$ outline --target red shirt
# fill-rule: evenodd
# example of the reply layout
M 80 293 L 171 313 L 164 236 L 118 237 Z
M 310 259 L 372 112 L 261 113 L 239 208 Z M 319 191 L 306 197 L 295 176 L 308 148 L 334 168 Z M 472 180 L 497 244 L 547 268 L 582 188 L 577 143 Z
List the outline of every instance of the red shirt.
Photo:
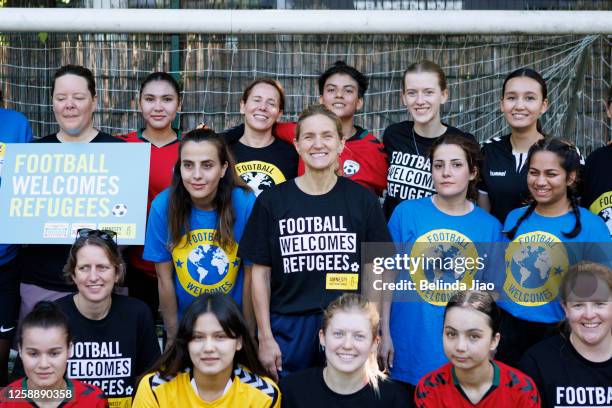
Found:
M 108 407 L 108 403 L 103 393 L 98 387 L 75 380 L 66 379 L 67 389 L 63 390 L 46 390 L 47 393 L 58 392 L 69 396 L 62 401 L 58 408 L 104 408 Z M 23 398 L 35 390 L 28 390 L 27 385 L 27 380 L 25 377 L 15 381 L 2 390 L 0 397 L 0 407 L 5 408 L 15 408 L 38 407 L 36 403 L 30 399 Z
M 373 135 L 364 129 L 358 128 L 357 133 L 350 138 L 346 140 L 345 147 L 339 157 L 339 164 L 342 171 L 342 175 L 362 185 L 380 195 L 386 187 L 388 166 L 382 143 Z M 275 135 L 281 139 L 289 143 L 293 143 L 295 136 L 296 122 L 289 122 L 287 123 L 277 123 L 275 130 Z M 298 175 L 304 174 L 304 165 L 301 159 L 299 160 Z
M 158 194 L 171 185 L 174 166 L 178 158 L 179 141 L 181 136 L 180 131 L 177 131 L 178 139 L 160 147 L 150 144 L 151 149 L 148 187 L 148 199 L 147 214 L 150 209 L 152 201 Z M 148 273 L 152 278 L 156 276 L 154 264 L 153 263 L 142 259 L 143 246 L 130 247 L 128 259 L 130 264 L 135 267 Z M 151 143 L 142 137 L 142 130 L 138 130 L 124 135 L 116 136 L 120 139 L 130 143 Z
M 500 362 L 492 361 L 494 368 L 494 376 L 492 386 L 482 399 L 476 404 L 472 404 L 461 388 L 455 375 L 452 364 L 448 363 L 436 370 L 424 376 L 419 382 L 415 391 L 415 403 L 418 408 L 436 408 L 440 407 L 469 408 L 475 407 L 482 408 L 539 408 L 541 404 L 540 397 L 532 379 L 525 374 Z

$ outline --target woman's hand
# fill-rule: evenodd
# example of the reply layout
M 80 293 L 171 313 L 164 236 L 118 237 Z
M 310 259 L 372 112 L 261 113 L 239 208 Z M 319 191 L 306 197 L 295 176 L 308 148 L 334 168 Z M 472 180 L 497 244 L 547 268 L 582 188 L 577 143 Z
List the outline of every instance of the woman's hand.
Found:
M 259 349 L 258 356 L 260 361 L 264 367 L 271 375 L 274 381 L 278 382 L 279 379 L 278 372 L 282 370 L 282 356 L 281 351 L 277 343 L 273 337 L 259 339 Z
M 378 356 L 379 364 L 386 370 L 390 370 L 393 366 L 394 352 L 394 348 L 392 339 L 389 333 L 383 333 L 381 337 L 381 341 L 379 345 L 378 352 Z

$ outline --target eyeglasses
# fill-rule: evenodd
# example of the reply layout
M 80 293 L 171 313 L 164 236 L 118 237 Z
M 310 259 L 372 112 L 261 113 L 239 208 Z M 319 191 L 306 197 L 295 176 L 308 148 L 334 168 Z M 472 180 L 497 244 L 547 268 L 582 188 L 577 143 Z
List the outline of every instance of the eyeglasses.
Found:
M 77 231 L 77 235 L 76 239 L 83 238 L 87 238 L 91 236 L 97 237 L 101 239 L 114 244 L 117 245 L 117 238 L 116 240 L 117 235 L 115 231 L 109 230 L 102 230 L 86 228 L 82 228 Z

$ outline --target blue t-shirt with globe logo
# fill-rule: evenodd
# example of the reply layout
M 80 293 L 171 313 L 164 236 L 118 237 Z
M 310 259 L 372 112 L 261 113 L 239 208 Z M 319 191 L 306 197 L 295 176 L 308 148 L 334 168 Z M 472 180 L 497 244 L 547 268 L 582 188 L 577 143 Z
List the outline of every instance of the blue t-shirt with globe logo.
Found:
M 497 266 L 501 260 L 504 239 L 499 221 L 476 205 L 465 215 L 448 215 L 437 208 L 430 197 L 404 201 L 395 208 L 388 225 L 391 235 L 400 255 L 408 255 L 412 264 L 407 268 L 399 267 L 395 283 L 402 286 L 393 290 L 393 301 L 391 309 L 390 330 L 394 348 L 394 360 L 391 375 L 393 379 L 416 385 L 424 375 L 447 363 L 442 344 L 444 308 L 451 296 L 458 290 L 470 289 L 474 285 L 500 279 L 490 279 L 498 270 Z
M 570 211 L 563 215 L 555 217 L 542 216 L 535 211 L 521 223 L 512 241 L 505 252 L 505 273 L 503 282 L 497 282 L 501 290 L 500 306 L 514 316 L 524 320 L 543 323 L 557 323 L 565 317 L 558 298 L 559 287 L 563 274 L 575 263 L 585 260 L 609 264 L 610 236 L 605 224 L 600 218 L 583 208 L 579 208 L 582 229 L 576 237 L 568 238 L 562 232 L 571 232 L 575 224 L 575 215 Z M 505 222 L 505 231 L 511 230 L 528 207 L 523 207 L 510 212 Z
M 190 220 L 190 230 L 185 233 L 177 246 L 169 250 L 169 236 L 167 215 L 169 198 L 169 190 L 160 193 L 153 202 L 148 222 L 143 259 L 158 263 L 172 261 L 175 270 L 174 279 L 179 319 L 195 298 L 204 293 L 219 292 L 231 295 L 240 306 L 242 298 L 243 277 L 242 262 L 237 255 L 238 245 L 255 200 L 253 192 L 235 188 L 232 194 L 232 203 L 236 217 L 234 224 L 234 245 L 227 247 L 220 246 L 216 229 L 217 215 L 216 211 L 204 211 L 193 207 Z

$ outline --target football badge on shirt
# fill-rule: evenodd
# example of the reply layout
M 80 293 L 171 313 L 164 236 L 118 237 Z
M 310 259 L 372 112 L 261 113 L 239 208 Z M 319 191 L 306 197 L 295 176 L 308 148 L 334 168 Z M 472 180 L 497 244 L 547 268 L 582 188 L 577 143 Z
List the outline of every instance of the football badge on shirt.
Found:
M 516 303 L 525 306 L 541 306 L 552 301 L 557 297 L 559 285 L 563 274 L 568 269 L 569 263 L 568 255 L 565 246 L 557 236 L 543 231 L 534 231 L 517 236 L 509 245 L 505 254 L 506 277 L 504 285 L 504 291 L 509 298 Z
M 179 282 L 185 291 L 196 297 L 204 293 L 218 292 L 229 293 L 234 286 L 241 260 L 237 257 L 238 244 L 230 248 L 223 248 L 219 245 L 217 231 L 213 229 L 197 229 L 189 232 L 172 251 L 175 268 Z
M 245 183 L 248 184 L 255 194 L 257 196 L 264 190 L 286 181 L 285 177 L 282 172 L 274 165 L 270 163 L 259 161 L 249 161 L 236 164 L 236 171 Z
M 358 172 L 360 168 L 360 164 L 358 162 L 348 159 L 350 160 L 345 160 L 343 164 L 343 174 L 348 177 L 352 177 L 353 176 Z
M 415 285 L 415 288 L 423 300 L 433 305 L 444 306 L 455 292 L 472 288 L 475 276 L 478 271 L 478 252 L 474 243 L 465 235 L 457 231 L 449 229 L 434 229 L 418 237 L 411 250 L 410 256 L 416 267 L 411 274 L 411 278 Z
M 612 236 L 612 191 L 609 191 L 602 194 L 595 200 L 594 200 L 589 209 L 592 213 L 599 215 L 599 217 L 603 219 L 606 225 Z

